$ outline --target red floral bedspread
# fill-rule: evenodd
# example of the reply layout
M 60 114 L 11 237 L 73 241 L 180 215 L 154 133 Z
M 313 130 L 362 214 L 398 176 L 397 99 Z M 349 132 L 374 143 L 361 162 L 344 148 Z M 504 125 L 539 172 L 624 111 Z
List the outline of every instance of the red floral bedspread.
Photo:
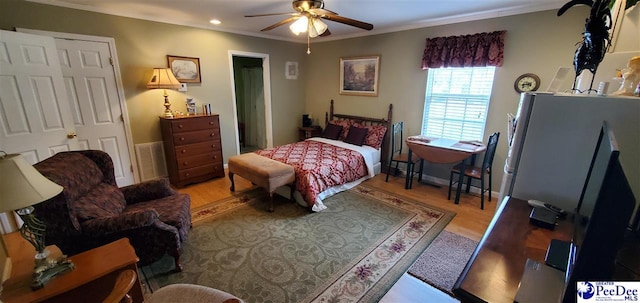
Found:
M 359 152 L 329 144 L 311 140 L 304 141 L 256 151 L 257 154 L 288 164 L 294 167 L 296 175 L 296 188 L 302 195 L 308 206 L 312 207 L 320 193 L 330 187 L 354 181 L 367 175 L 367 170 L 363 156 Z

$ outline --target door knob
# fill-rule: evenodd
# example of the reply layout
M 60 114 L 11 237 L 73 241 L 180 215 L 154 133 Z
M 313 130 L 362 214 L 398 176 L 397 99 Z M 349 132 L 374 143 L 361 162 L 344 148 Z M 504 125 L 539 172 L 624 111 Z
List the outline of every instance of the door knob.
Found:
M 69 131 L 67 134 L 67 138 L 72 139 L 78 136 L 77 135 L 74 131 Z

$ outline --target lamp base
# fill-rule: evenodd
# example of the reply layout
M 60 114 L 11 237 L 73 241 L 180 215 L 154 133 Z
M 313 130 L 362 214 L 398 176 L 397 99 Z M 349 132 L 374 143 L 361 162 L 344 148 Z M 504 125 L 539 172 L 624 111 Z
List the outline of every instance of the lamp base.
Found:
M 164 93 L 164 104 L 165 108 L 164 115 L 165 118 L 173 118 L 173 114 L 170 107 L 171 107 L 171 105 L 168 99 L 168 96 L 165 88 Z
M 57 276 L 70 271 L 74 269 L 74 265 L 71 260 L 67 259 L 65 255 L 61 257 L 56 259 L 51 259 L 47 258 L 43 259 L 36 259 L 36 265 L 34 270 L 33 279 L 31 286 L 31 289 L 34 290 L 41 289 L 49 281 L 53 278 Z

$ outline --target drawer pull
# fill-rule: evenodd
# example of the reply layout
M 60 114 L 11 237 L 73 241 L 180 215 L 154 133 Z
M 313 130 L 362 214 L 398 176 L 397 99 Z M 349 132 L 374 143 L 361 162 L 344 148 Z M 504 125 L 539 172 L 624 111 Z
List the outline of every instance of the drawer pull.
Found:
M 188 162 L 184 161 L 186 162 L 183 162 L 183 165 L 186 165 L 184 166 L 188 165 Z
M 181 136 L 180 141 L 184 141 L 185 139 L 186 138 L 182 137 Z
M 209 122 L 210 125 L 214 125 L 214 122 L 212 121 Z
M 188 177 L 190 176 L 190 173 L 185 173 L 185 176 Z
M 215 159 L 213 160 L 217 159 L 217 156 L 213 156 L 212 159 Z
M 180 152 L 185 153 L 188 151 L 185 149 L 184 149 Z
M 215 133 L 211 133 L 210 137 L 211 135 L 211 137 L 215 137 Z
M 180 125 L 179 123 L 178 128 L 183 128 L 184 127 L 181 123 Z

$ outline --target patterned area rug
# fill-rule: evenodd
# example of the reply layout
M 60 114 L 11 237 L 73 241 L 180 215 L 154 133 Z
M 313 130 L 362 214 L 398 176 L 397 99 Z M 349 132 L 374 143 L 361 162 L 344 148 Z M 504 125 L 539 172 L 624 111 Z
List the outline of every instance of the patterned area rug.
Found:
M 409 269 L 410 274 L 427 283 L 453 296 L 452 290 L 454 285 L 470 258 L 478 244 L 476 241 L 445 230 L 441 232 L 429 247 L 423 253 Z
M 194 226 L 190 233 L 181 258 L 184 268 L 183 272 L 167 274 L 172 268 L 172 259 L 167 257 L 143 269 L 153 290 L 172 283 L 193 283 L 217 288 L 233 294 L 248 302 L 377 302 L 400 277 L 453 218 L 455 213 L 429 206 L 424 203 L 401 198 L 393 194 L 361 184 L 353 189 L 338 194 L 325 200 L 328 209 L 318 213 L 312 213 L 298 205 L 278 196 L 275 200 L 275 213 L 266 212 L 266 193 L 261 189 L 254 189 L 214 203 L 193 213 Z

